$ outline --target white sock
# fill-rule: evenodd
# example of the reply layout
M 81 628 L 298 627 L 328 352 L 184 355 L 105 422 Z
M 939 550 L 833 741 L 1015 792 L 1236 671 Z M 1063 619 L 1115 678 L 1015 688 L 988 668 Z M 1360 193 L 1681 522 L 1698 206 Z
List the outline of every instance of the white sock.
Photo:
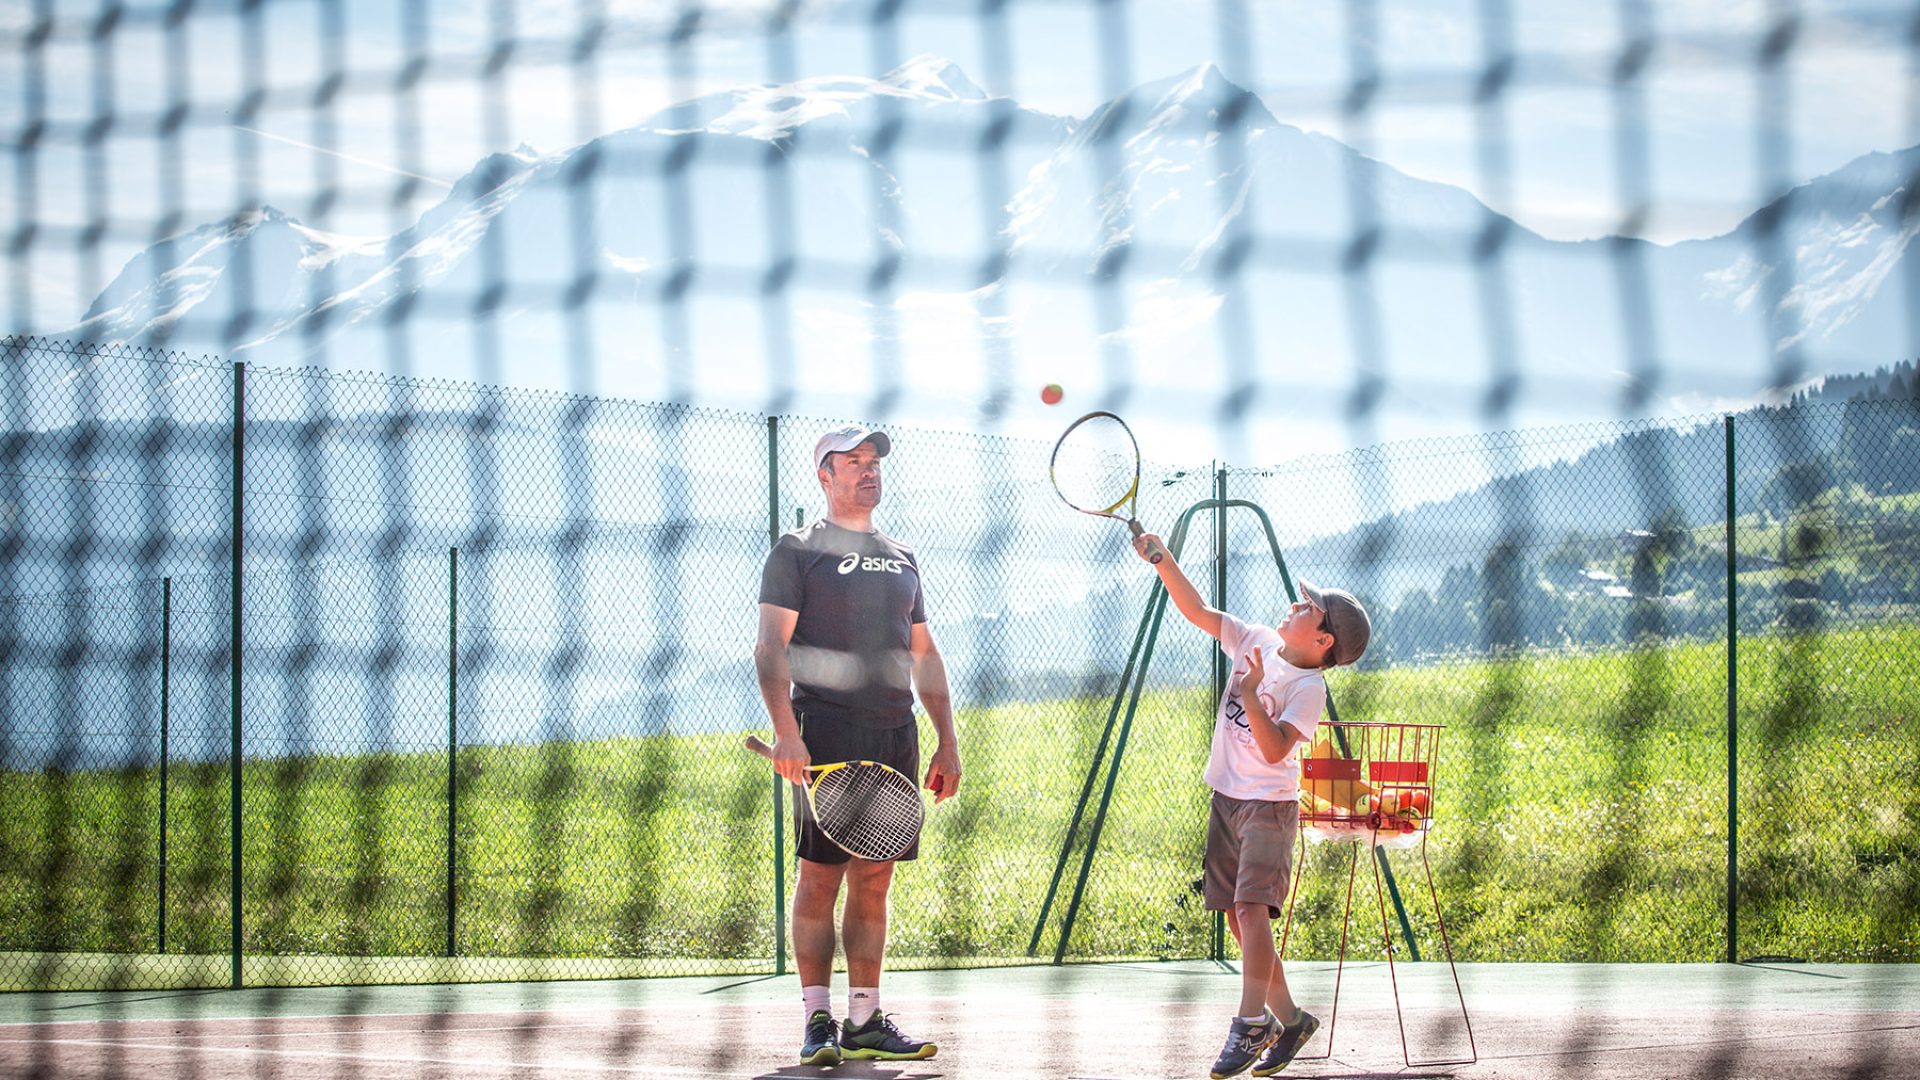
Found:
M 809 1022 L 815 1012 L 830 1012 L 830 987 L 825 985 L 802 987 L 803 1003 L 805 1017 Z
M 1236 1018 L 1247 1024 L 1264 1024 L 1267 1020 L 1267 1015 L 1264 1010 L 1263 1013 L 1252 1016 L 1244 1016 Z
M 849 989 L 847 1025 L 859 1029 L 880 1007 L 880 992 L 878 987 L 854 987 Z

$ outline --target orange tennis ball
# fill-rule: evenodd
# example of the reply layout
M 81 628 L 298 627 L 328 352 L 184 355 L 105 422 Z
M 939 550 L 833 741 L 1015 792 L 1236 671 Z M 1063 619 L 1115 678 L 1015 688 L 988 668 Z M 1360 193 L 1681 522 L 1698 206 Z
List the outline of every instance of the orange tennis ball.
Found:
M 1043 402 L 1048 405 L 1058 404 L 1063 399 L 1064 391 L 1058 383 L 1050 383 L 1042 388 L 1040 396 Z

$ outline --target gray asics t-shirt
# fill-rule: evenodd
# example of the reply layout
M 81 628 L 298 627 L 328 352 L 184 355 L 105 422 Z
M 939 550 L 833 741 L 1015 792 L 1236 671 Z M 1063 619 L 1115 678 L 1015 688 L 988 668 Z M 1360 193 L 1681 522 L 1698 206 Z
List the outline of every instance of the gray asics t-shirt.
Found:
M 911 627 L 926 621 L 920 574 L 913 551 L 882 533 L 850 531 L 823 519 L 782 536 L 764 564 L 759 601 L 799 613 L 789 649 L 795 708 L 810 717 L 835 719 L 870 728 L 890 728 L 912 723 Z

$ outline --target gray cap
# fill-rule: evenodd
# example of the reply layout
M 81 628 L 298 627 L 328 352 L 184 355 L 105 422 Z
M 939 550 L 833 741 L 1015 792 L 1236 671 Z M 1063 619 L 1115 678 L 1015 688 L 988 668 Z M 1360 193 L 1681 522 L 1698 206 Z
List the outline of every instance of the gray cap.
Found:
M 851 451 L 869 439 L 873 442 L 877 456 L 885 458 L 891 451 L 891 439 L 883 432 L 858 425 L 846 425 L 823 434 L 815 444 L 813 455 L 816 470 L 822 466 L 827 455 L 831 453 Z
M 1299 587 L 1302 595 L 1326 613 L 1326 625 L 1335 638 L 1330 657 L 1330 665 L 1349 665 L 1361 658 L 1370 640 L 1371 625 L 1369 615 L 1359 600 L 1352 593 L 1336 588 L 1323 588 L 1301 581 Z

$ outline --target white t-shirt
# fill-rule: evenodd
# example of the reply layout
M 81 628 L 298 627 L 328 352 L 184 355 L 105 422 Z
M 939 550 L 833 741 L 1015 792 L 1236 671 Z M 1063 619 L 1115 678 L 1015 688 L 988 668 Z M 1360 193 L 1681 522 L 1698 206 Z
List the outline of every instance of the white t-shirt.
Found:
M 1216 791 L 1236 799 L 1292 802 L 1298 798 L 1299 770 L 1297 755 L 1291 753 L 1279 763 L 1267 763 L 1251 733 L 1241 698 L 1241 681 L 1248 669 L 1247 656 L 1255 648 L 1261 649 L 1265 675 L 1258 692 L 1267 714 L 1277 722 L 1292 725 L 1305 741 L 1313 739 L 1328 693 L 1320 670 L 1297 667 L 1279 657 L 1279 634 L 1272 626 L 1251 626 L 1229 614 L 1222 613 L 1220 646 L 1233 665 L 1219 706 L 1204 780 Z

